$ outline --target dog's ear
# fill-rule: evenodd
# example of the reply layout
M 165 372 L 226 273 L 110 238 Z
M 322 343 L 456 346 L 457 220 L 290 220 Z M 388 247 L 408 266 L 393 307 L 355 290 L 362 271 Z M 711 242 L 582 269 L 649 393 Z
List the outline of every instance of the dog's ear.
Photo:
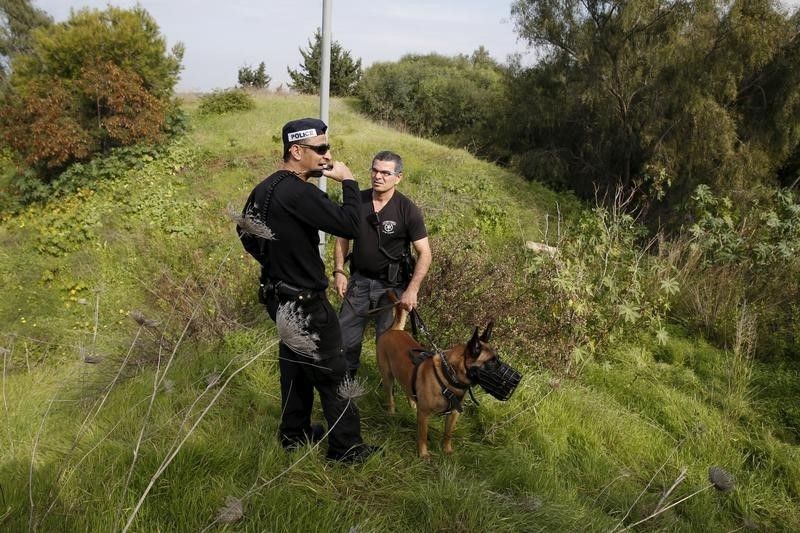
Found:
M 479 336 L 479 329 L 480 328 L 476 327 L 472 336 L 470 340 L 467 345 L 467 349 L 470 355 L 475 358 L 479 356 L 481 352 L 481 348 Z
M 480 338 L 480 340 L 486 343 L 490 342 L 491 337 L 493 328 L 493 320 L 490 320 Z

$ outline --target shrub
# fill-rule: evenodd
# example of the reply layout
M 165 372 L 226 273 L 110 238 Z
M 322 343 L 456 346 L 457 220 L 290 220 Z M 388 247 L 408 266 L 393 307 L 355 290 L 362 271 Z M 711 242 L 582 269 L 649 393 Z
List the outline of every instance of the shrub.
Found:
M 138 142 L 153 144 L 163 140 L 166 104 L 147 92 L 141 79 L 136 73 L 124 70 L 109 61 L 100 64 L 84 67 L 76 83 L 85 98 L 91 102 L 95 111 L 96 127 L 91 135 L 100 141 L 104 151 L 111 147 L 132 145 Z
M 689 326 L 728 348 L 735 342 L 736 322 L 740 309 L 746 304 L 755 316 L 758 339 L 757 356 L 769 356 L 796 353 L 799 349 L 795 328 L 798 316 L 797 302 L 800 297 L 800 259 L 800 207 L 791 191 L 783 190 L 764 193 L 760 199 L 749 207 L 737 206 L 728 198 L 714 195 L 707 186 L 699 186 L 692 197 L 696 220 L 685 237 L 670 244 L 673 262 L 679 268 L 683 282 L 676 309 L 679 318 Z
M 217 91 L 201 96 L 198 111 L 203 114 L 221 114 L 238 111 L 245 111 L 255 107 L 255 103 L 252 97 L 244 91 L 239 89 L 229 89 L 227 90 Z
M 467 144 L 479 154 L 488 142 L 494 128 L 494 119 L 503 97 L 502 71 L 496 63 L 477 55 L 471 59 L 465 56 L 449 57 L 431 54 L 426 56 L 408 55 L 394 63 L 376 63 L 365 71 L 359 90 L 359 96 L 365 111 L 373 117 L 407 127 L 417 134 L 439 136 L 453 136 L 448 140 L 453 144 Z
M 17 156 L 28 167 L 38 170 L 44 176 L 52 175 L 74 161 L 87 159 L 98 147 L 96 142 L 82 126 L 78 118 L 79 105 L 63 82 L 55 81 L 51 83 L 36 82 L 31 84 L 25 94 L 11 93 L 6 97 L 5 103 L 0 110 L 0 125 L 4 142 L 14 150 Z
M 31 53 L 15 56 L 9 88 L 0 105 L 0 136 L 14 150 L 19 161 L 33 170 L 39 179 L 49 181 L 73 162 L 87 160 L 95 155 L 119 146 L 162 141 L 166 131 L 166 118 L 174 85 L 177 81 L 183 49 L 180 44 L 169 53 L 153 19 L 141 8 L 125 10 L 110 7 L 104 11 L 83 10 L 73 13 L 68 22 L 36 29 L 31 34 Z
M 85 163 L 75 163 L 48 183 L 44 183 L 28 173 L 15 176 L 11 182 L 10 188 L 19 205 L 26 205 L 38 202 L 45 202 L 54 197 L 60 197 L 77 192 L 82 189 L 96 189 L 98 185 L 104 181 L 121 177 L 130 171 L 140 169 L 148 162 L 158 157 L 160 149 L 152 146 L 138 145 L 117 148 L 102 156 L 97 157 Z
M 420 297 L 438 335 L 444 335 L 447 342 L 464 341 L 465 325 L 484 323 L 491 318 L 496 319 L 497 343 L 502 353 L 515 353 L 545 367 L 566 372 L 577 371 L 583 363 L 621 336 L 634 335 L 649 329 L 662 341 L 667 337 L 661 321 L 670 305 L 670 298 L 678 289 L 672 268 L 648 254 L 652 241 L 643 246 L 637 243 L 643 231 L 632 217 L 619 212 L 599 208 L 587 213 L 559 236 L 555 254 L 536 254 L 515 244 L 497 254 L 490 254 L 487 247 L 476 233 L 458 236 L 433 244 L 434 261 Z
M 14 58 L 12 84 L 18 89 L 33 80 L 46 79 L 77 80 L 85 67 L 108 61 L 139 76 L 147 90 L 156 97 L 163 100 L 170 97 L 178 80 L 183 52 L 183 45 L 179 43 L 167 54 L 165 38 L 160 35 L 158 26 L 153 18 L 142 8 L 124 9 L 110 7 L 103 11 L 84 9 L 74 12 L 66 22 L 32 31 L 33 53 Z

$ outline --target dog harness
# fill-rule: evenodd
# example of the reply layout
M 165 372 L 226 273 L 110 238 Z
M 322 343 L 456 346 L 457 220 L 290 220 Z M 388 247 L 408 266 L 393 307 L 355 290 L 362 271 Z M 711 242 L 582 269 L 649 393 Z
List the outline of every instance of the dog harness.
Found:
M 408 351 L 414 366 L 412 376 L 412 395 L 415 402 L 417 401 L 417 392 L 416 385 L 419 366 L 427 360 L 432 360 L 437 354 L 439 356 L 445 377 L 450 386 L 463 390 L 468 390 L 471 392 L 469 384 L 462 383 L 458 378 L 454 370 L 445 357 L 443 352 L 434 353 L 421 348 L 413 348 Z M 448 409 L 440 414 L 445 415 L 455 410 L 459 412 L 463 412 L 462 399 L 452 391 L 442 379 L 436 369 L 434 364 L 433 372 L 441 388 L 441 393 L 448 403 Z

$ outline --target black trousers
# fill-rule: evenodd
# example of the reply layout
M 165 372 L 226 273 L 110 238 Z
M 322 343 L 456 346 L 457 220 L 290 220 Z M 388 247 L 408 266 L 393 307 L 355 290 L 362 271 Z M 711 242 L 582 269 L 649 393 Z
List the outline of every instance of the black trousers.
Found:
M 363 442 L 360 433 L 360 416 L 356 404 L 337 395 L 339 386 L 346 375 L 347 365 L 344 354 L 338 317 L 325 296 L 304 301 L 294 300 L 270 293 L 266 297 L 266 307 L 271 318 L 275 321 L 279 305 L 284 305 L 294 301 L 298 309 L 310 319 L 305 330 L 318 336 L 317 347 L 318 358 L 298 353 L 281 341 L 279 345 L 279 363 L 282 405 L 282 417 L 280 427 L 281 438 L 285 442 L 304 440 L 311 435 L 311 415 L 314 399 L 314 388 L 319 393 L 322 409 L 330 431 L 328 438 L 328 450 L 330 454 L 342 453 Z

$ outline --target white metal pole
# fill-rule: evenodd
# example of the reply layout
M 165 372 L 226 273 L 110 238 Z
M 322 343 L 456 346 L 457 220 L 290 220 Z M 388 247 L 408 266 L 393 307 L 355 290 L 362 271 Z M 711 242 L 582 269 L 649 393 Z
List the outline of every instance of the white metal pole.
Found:
M 330 136 L 329 107 L 330 75 L 331 51 L 331 32 L 332 0 L 323 0 L 322 35 L 321 49 L 320 104 L 320 119 L 328 125 L 328 133 Z M 324 232 L 320 231 L 320 254 L 324 259 L 326 236 Z M 327 180 L 324 175 L 319 178 L 319 187 L 323 192 L 327 192 Z

